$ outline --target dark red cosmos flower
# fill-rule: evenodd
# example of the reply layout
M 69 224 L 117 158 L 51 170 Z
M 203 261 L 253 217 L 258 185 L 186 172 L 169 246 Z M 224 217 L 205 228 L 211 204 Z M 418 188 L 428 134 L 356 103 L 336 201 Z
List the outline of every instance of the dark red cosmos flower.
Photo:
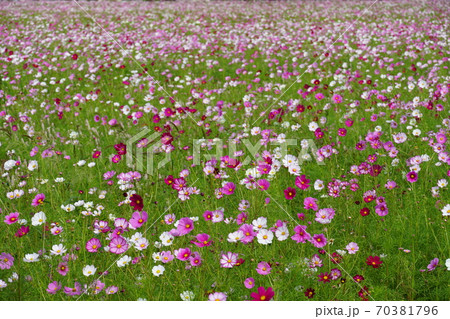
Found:
M 243 264 L 245 261 L 245 260 L 241 258 L 239 259 L 238 259 L 235 265 L 235 266 L 239 266 Z
M 77 60 L 78 59 L 78 55 L 77 54 L 73 54 L 72 57 L 73 60 Z
M 368 296 L 370 295 L 369 288 L 366 286 L 364 286 L 358 293 L 358 294 L 363 301 L 368 301 Z
M 296 109 L 297 111 L 297 112 L 301 113 L 305 111 L 305 107 L 302 105 L 297 105 Z
M 118 155 L 125 155 L 127 153 L 127 149 L 125 144 L 124 143 L 120 143 L 115 145 L 114 146 L 114 147 Z
M 374 177 L 378 176 L 381 172 L 382 170 L 382 166 L 378 165 L 374 165 L 370 168 L 369 173 L 370 175 Z
M 384 261 L 381 261 L 379 256 L 369 256 L 366 261 L 367 265 L 372 266 L 374 268 L 379 268 L 383 262 Z
M 137 194 L 133 194 L 130 198 L 130 206 L 132 206 L 135 210 L 140 211 L 142 211 L 144 204 L 143 205 L 143 200 L 141 196 Z
M 306 289 L 305 293 L 304 293 L 307 298 L 309 299 L 313 298 L 315 294 L 315 290 L 313 288 L 310 288 Z
M 174 177 L 171 175 L 167 176 L 164 180 L 164 181 L 167 185 L 172 186 L 172 185 L 174 181 Z
M 274 294 L 272 287 L 268 287 L 267 290 L 263 287 L 259 287 L 258 290 L 258 292 L 252 292 L 250 296 L 253 298 L 252 301 L 269 301 L 273 298 Z
M 21 237 L 25 235 L 29 232 L 29 226 L 21 226 L 17 231 L 15 234 L 16 237 Z
M 366 207 L 362 208 L 360 211 L 360 215 L 363 216 L 368 216 L 370 213 L 370 209 Z
M 284 190 L 284 194 L 286 199 L 291 200 L 296 196 L 296 190 L 294 188 L 288 187 L 288 188 Z
M 319 279 L 319 281 L 321 281 L 325 283 L 328 282 L 330 282 L 331 278 L 331 275 L 327 272 L 323 272 L 325 273 L 322 273 L 318 275 Z
M 354 281 L 360 283 L 358 282 L 362 282 L 365 278 L 361 275 L 355 275 L 353 278 Z
M 335 252 L 333 252 L 332 255 L 331 260 L 334 264 L 338 264 L 338 263 L 342 262 L 343 258 L 339 253 Z

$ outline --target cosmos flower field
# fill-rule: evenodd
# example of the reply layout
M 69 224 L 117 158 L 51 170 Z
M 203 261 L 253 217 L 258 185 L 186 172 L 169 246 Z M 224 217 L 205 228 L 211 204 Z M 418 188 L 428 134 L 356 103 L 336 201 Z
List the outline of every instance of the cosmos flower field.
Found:
M 450 87 L 448 26 L 449 8 L 445 1 L 421 2 L 402 1 L 252 2 L 0 2 L 0 300 L 195 300 L 267 301 L 306 300 L 448 300 L 449 271 L 450 159 L 448 150 L 450 125 L 448 96 Z

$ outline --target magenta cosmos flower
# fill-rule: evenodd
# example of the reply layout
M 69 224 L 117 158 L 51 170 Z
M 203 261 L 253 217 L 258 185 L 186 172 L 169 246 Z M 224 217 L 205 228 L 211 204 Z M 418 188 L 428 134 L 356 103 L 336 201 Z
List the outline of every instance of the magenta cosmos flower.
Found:
M 195 246 L 201 247 L 210 246 L 212 242 L 209 235 L 205 233 L 201 233 L 203 234 L 199 234 L 195 237 L 197 241 L 192 240 L 191 243 L 197 245 Z
M 296 196 L 296 190 L 294 188 L 288 187 L 288 188 L 284 190 L 284 194 L 286 199 L 291 200 Z
M 274 296 L 274 292 L 272 288 L 273 287 L 268 287 L 267 290 L 263 287 L 259 287 L 257 292 L 252 292 L 251 295 L 252 301 L 270 301 Z
M 223 187 L 222 190 L 224 194 L 228 195 L 232 195 L 234 193 L 235 189 L 235 184 L 231 182 L 228 182 L 230 183 L 226 183 Z
M 179 219 L 179 221 L 177 227 L 177 231 L 178 231 L 180 236 L 185 235 L 189 233 L 194 229 L 194 225 L 192 220 L 190 218 L 186 217 Z
M 15 234 L 16 237 L 22 237 L 26 235 L 29 231 L 29 226 L 21 226 L 17 231 Z
M 317 211 L 318 210 L 317 199 L 310 197 L 308 197 L 304 199 L 304 209 L 311 209 L 315 211 Z
M 247 289 L 251 289 L 255 286 L 255 282 L 254 278 L 250 277 L 244 280 L 244 285 Z
M 10 214 L 6 216 L 5 217 L 4 222 L 9 225 L 10 225 L 17 222 L 18 221 L 19 213 L 17 212 L 15 212 Z
M 41 194 L 37 194 L 33 200 L 32 201 L 31 205 L 34 206 L 38 206 L 43 204 L 45 199 L 45 196 L 42 192 Z
M 337 104 L 342 102 L 343 100 L 342 96 L 341 96 L 337 94 L 334 94 L 332 98 L 333 102 Z
M 182 261 L 184 261 L 188 260 L 191 255 L 191 250 L 188 248 L 180 248 L 179 250 L 175 251 L 176 257 L 178 259 Z
M 98 249 L 102 247 L 100 240 L 96 238 L 90 238 L 92 239 L 88 240 L 85 247 L 87 251 L 92 253 L 97 252 L 98 252 Z
M 266 262 L 260 262 L 257 267 L 256 270 L 260 275 L 267 275 L 271 273 L 271 269 L 272 269 L 270 265 Z
M 310 187 L 309 182 L 310 184 L 310 180 L 306 178 L 306 175 L 300 175 L 302 176 L 297 176 L 295 181 L 295 185 L 302 190 L 305 190 L 309 188 Z
M 270 182 L 265 179 L 261 179 L 257 181 L 257 186 L 259 190 L 267 190 L 270 186 Z
M 304 243 L 307 241 L 311 239 L 310 233 L 306 232 L 307 226 L 301 225 L 297 225 L 294 229 L 295 234 L 290 238 L 298 243 Z
M 127 251 L 129 245 L 128 244 L 126 240 L 122 237 L 116 237 L 112 239 L 109 245 L 109 251 L 116 254 L 121 254 Z
M 410 172 L 406 174 L 406 178 L 408 182 L 413 183 L 417 181 L 418 180 L 418 176 L 416 172 L 410 171 L 412 172 Z
M 131 226 L 137 229 L 141 227 L 148 219 L 148 215 L 147 212 L 143 211 L 141 212 L 137 211 L 132 214 L 132 219 L 131 217 L 130 222 Z
M 316 248 L 320 248 L 324 247 L 327 243 L 327 241 L 326 237 L 322 234 L 316 234 L 312 237 L 311 241 Z

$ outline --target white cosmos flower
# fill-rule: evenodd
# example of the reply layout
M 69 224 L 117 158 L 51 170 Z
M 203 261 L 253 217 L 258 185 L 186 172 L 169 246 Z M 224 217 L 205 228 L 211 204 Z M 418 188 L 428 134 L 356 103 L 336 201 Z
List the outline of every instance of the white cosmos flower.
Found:
M 35 262 L 39 261 L 39 255 L 36 253 L 32 253 L 30 254 L 26 254 L 24 258 L 23 259 L 24 262 Z
M 61 255 L 65 253 L 67 251 L 63 244 L 58 244 L 60 245 L 53 245 L 51 251 L 50 249 L 50 254 L 53 255 Z
M 274 235 L 272 231 L 265 229 L 263 229 L 258 232 L 257 237 L 258 243 L 265 245 L 271 244 L 273 239 Z
M 38 162 L 35 160 L 31 160 L 33 161 L 30 161 L 28 165 L 28 169 L 29 171 L 33 171 L 37 169 L 38 169 Z
M 231 233 L 228 236 L 228 242 L 234 243 L 239 242 L 243 237 L 244 239 L 244 233 L 242 231 L 238 230 L 238 231 Z
M 95 275 L 97 268 L 93 265 L 88 265 L 83 268 L 83 274 L 87 277 L 94 275 Z
M 287 239 L 289 236 L 289 232 L 287 227 L 285 226 L 284 226 L 277 228 L 277 229 L 275 233 L 276 236 L 279 241 L 283 241 Z
M 123 267 L 127 265 L 131 262 L 132 258 L 130 256 L 126 255 L 124 256 L 117 261 L 116 263 L 118 267 Z
M 191 301 L 195 298 L 195 294 L 191 291 L 185 291 L 181 293 L 180 296 L 183 301 Z
M 46 217 L 45 213 L 41 211 L 41 212 L 36 213 L 31 219 L 32 223 L 33 226 L 37 226 L 41 225 L 46 222 Z
M 267 228 L 267 219 L 264 217 L 260 217 L 252 221 L 253 228 L 255 231 L 259 231 L 259 230 Z
M 165 269 L 165 267 L 161 265 L 157 265 L 159 266 L 154 266 L 152 269 L 152 271 L 153 275 L 158 276 L 158 277 L 162 275 L 164 273 Z
M 450 216 L 450 204 L 448 204 L 440 211 L 442 211 L 442 215 L 445 216 Z

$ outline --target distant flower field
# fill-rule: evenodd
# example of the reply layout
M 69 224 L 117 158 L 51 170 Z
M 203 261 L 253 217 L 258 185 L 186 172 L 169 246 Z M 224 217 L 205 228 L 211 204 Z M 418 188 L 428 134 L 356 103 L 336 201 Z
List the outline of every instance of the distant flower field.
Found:
M 448 300 L 450 260 L 448 219 L 450 215 L 449 94 L 450 89 L 448 23 L 450 10 L 446 1 L 213 2 L 24 2 L 0 2 L 0 300 L 230 300 L 234 301 L 333 300 Z

